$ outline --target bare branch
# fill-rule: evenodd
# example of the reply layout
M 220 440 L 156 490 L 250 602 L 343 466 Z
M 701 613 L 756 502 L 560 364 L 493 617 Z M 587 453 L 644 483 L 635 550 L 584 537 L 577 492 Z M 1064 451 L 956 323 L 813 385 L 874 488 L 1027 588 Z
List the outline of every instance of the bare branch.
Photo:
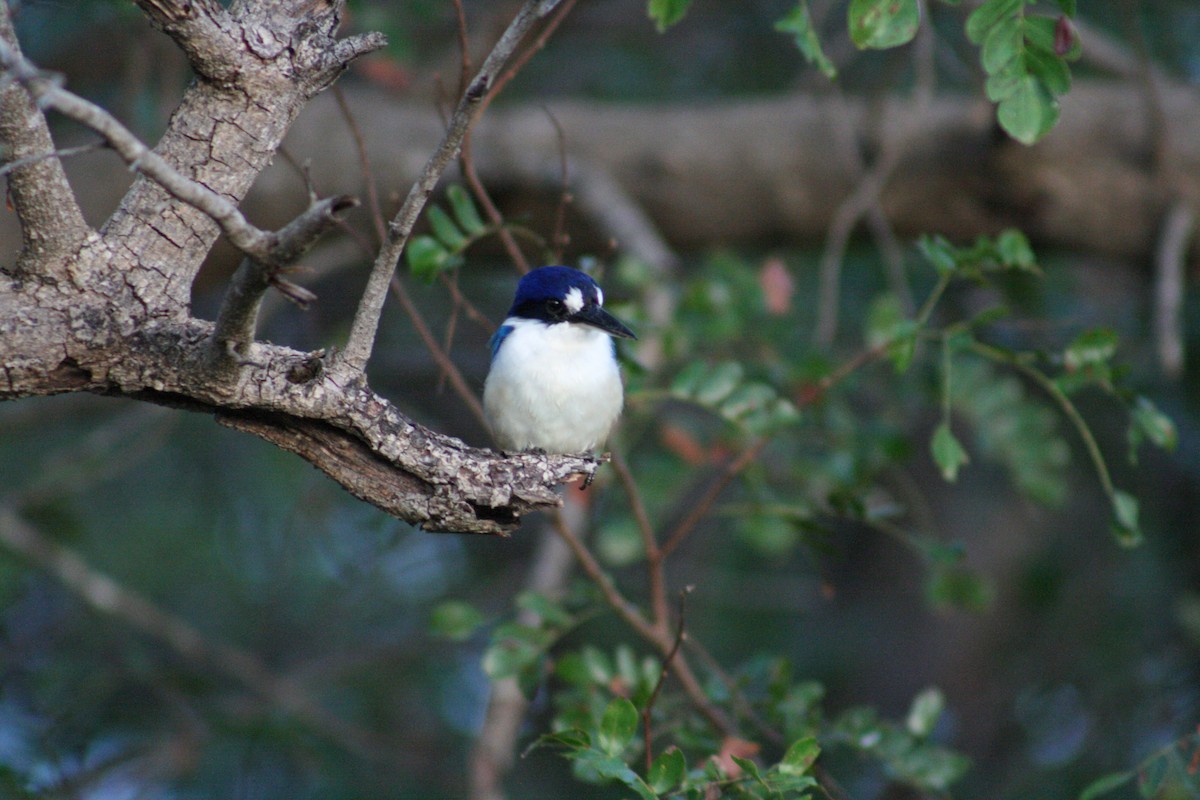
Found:
M 1185 201 L 1178 201 L 1169 210 L 1165 219 L 1156 255 L 1154 298 L 1154 329 L 1159 362 L 1165 374 L 1172 378 L 1178 378 L 1183 370 L 1185 359 L 1184 325 L 1182 311 L 1185 292 L 1186 263 L 1189 243 L 1196 224 L 1196 215 Z
M 16 266 L 17 271 L 43 275 L 58 280 L 67 279 L 65 256 L 79 247 L 89 230 L 57 156 L 44 115 L 32 101 L 26 87 L 16 83 L 8 84 L 0 83 L 0 160 L 7 163 L 9 194 L 22 226 L 23 247 Z M 0 60 L 7 69 L 9 60 L 23 61 L 12 27 L 8 3 L 3 3 L 0 13 L 0 54 L 8 54 Z
M 297 260 L 325 233 L 339 223 L 338 212 L 357 205 L 357 200 L 344 194 L 312 203 L 306 211 L 273 236 L 274 240 L 266 259 L 246 258 L 232 278 L 221 306 L 213 335 L 213 353 L 218 363 L 227 363 L 234 354 L 244 355 L 248 346 L 255 338 L 258 313 L 264 294 L 273 284 L 288 296 L 297 289 L 280 277 L 279 273 Z
M 49 572 L 94 609 L 120 619 L 139 631 L 163 642 L 186 659 L 214 667 L 253 690 L 273 704 L 358 753 L 385 760 L 391 756 L 391 749 L 378 741 L 376 737 L 330 712 L 314 700 L 312 690 L 274 675 L 254 653 L 220 642 L 212 641 L 190 623 L 160 608 L 143 595 L 125 587 L 92 567 L 76 552 L 44 536 L 7 505 L 0 504 L 0 543 Z
M 425 204 L 447 166 L 458 154 L 464 137 L 499 71 L 510 57 L 521 40 L 536 22 L 552 11 L 560 0 L 527 0 L 503 34 L 464 93 L 453 115 L 443 140 L 426 164 L 419 179 L 413 186 L 400 210 L 390 224 L 387 239 L 377 257 L 354 320 L 346 347 L 338 357 L 339 363 L 353 373 L 363 373 L 370 357 L 388 287 L 406 243 Z
M 263 260 L 269 259 L 272 244 L 270 235 L 251 225 L 234 204 L 224 197 L 182 175 L 103 108 L 57 86 L 6 42 L 0 40 L 0 64 L 24 86 L 41 106 L 51 108 L 99 133 L 131 168 L 155 180 L 174 197 L 203 212 L 217 223 L 233 244 L 249 256 Z
M 209 80 L 232 81 L 237 75 L 237 59 L 233 56 L 243 48 L 231 34 L 229 13 L 215 0 L 134 0 L 153 26 L 170 36 L 185 54 L 196 72 Z

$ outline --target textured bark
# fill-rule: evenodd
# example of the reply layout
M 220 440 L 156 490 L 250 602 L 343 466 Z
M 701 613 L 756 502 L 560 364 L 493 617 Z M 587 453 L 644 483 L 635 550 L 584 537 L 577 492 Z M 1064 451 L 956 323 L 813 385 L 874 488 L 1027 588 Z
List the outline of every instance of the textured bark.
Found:
M 530 455 L 509 456 L 475 448 L 418 426 L 366 386 L 363 371 L 334 367 L 324 353 L 305 353 L 265 343 L 240 341 L 234 353 L 215 340 L 213 324 L 190 317 L 189 304 L 192 281 L 222 228 L 229 232 L 236 205 L 277 150 L 292 120 L 312 97 L 331 84 L 353 58 L 382 44 L 381 36 L 334 38 L 343 4 L 292 0 L 233 3 L 228 10 L 209 0 L 139 0 L 151 21 L 176 39 L 199 76 L 185 94 L 153 156 L 132 156 L 140 145 L 121 130 L 106 132 L 100 115 L 94 127 L 142 171 L 109 220 L 98 230 L 87 229 L 77 211 L 70 237 L 54 237 L 53 219 L 32 203 L 14 203 L 28 242 L 56 241 L 55 248 L 24 248 L 19 268 L 5 268 L 0 275 L 0 400 L 81 391 L 123 396 L 215 414 L 221 423 L 259 436 L 310 461 L 357 496 L 398 517 L 432 530 L 503 534 L 513 530 L 528 511 L 560 503 L 554 487 L 577 474 L 590 475 L 597 463 L 590 458 Z M 65 112 L 71 101 L 22 64 L 9 37 L 3 61 L 18 80 L 0 98 L 3 109 L 22 108 L 24 125 L 0 127 L 0 145 L 20 144 L 22 129 L 45 130 L 45 121 L 25 92 L 44 92 L 50 106 Z M 315 205 L 289 229 L 269 236 L 247 228 L 270 248 L 256 254 L 270 268 L 276 256 L 300 251 L 325 227 L 343 199 Z M 48 181 L 60 164 L 51 157 L 37 173 L 14 172 L 14 193 L 22 180 Z M 188 179 L 194 193 L 162 182 L 167 174 Z M 68 194 L 57 198 L 69 216 L 75 200 Z M 217 199 L 200 211 L 194 197 Z M 32 143 L 45 152 L 49 138 Z

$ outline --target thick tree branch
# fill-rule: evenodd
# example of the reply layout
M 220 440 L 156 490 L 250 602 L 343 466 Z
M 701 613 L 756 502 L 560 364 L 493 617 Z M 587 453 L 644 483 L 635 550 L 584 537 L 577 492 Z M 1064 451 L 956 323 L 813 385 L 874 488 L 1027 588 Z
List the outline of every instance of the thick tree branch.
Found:
M 61 88 L 45 76 L 6 42 L 0 40 L 0 63 L 32 96 L 40 106 L 53 109 L 100 134 L 130 167 L 151 178 L 163 187 L 174 197 L 201 211 L 217 223 L 233 244 L 249 256 L 264 261 L 271 259 L 272 236 L 250 224 L 232 202 L 202 185 L 183 176 L 162 157 L 148 147 L 114 117 L 102 108 Z
M 527 0 L 504 32 L 463 94 L 441 142 L 426 164 L 399 211 L 389 225 L 388 236 L 378 254 L 354 320 L 347 345 L 338 358 L 341 366 L 353 373 L 363 373 L 370 357 L 386 294 L 397 264 L 414 226 L 425 204 L 446 168 L 458 154 L 463 140 L 494 80 L 521 40 L 536 22 L 552 11 L 560 0 Z
M 0 163 L 22 162 L 8 175 L 8 194 L 22 226 L 23 246 L 15 270 L 58 280 L 67 278 L 65 258 L 77 249 L 89 231 L 58 158 L 52 155 L 55 151 L 45 117 L 23 84 L 0 82 Z M 19 62 L 23 60 L 12 28 L 9 9 L 6 2 L 0 9 L 0 47 L 7 58 Z

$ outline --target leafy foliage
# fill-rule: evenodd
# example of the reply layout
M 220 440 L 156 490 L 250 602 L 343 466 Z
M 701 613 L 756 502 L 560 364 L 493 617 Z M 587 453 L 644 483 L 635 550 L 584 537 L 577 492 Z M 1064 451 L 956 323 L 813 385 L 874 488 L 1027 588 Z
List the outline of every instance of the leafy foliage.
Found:
M 446 194 L 451 210 L 450 214 L 437 204 L 429 204 L 426 216 L 433 234 L 412 236 L 405 249 L 407 262 L 414 276 L 426 282 L 432 282 L 440 273 L 462 266 L 465 251 L 476 242 L 496 232 L 497 227 L 485 224 L 468 192 L 460 185 L 455 184 L 448 188 Z

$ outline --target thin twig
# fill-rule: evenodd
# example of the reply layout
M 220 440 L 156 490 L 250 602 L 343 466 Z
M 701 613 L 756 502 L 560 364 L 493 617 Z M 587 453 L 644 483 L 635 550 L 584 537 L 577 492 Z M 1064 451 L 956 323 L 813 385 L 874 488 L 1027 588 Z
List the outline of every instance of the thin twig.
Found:
M 487 419 L 478 396 L 470 387 L 462 373 L 439 343 L 408 291 L 407 287 L 398 275 L 393 275 L 390 282 L 392 293 L 400 302 L 407 316 L 441 371 L 446 376 L 454 390 L 468 407 L 472 414 L 484 427 L 488 427 Z
M 569 163 L 568 159 L 565 133 L 559 121 L 547 107 L 545 111 L 555 129 L 559 152 L 561 180 L 559 204 L 556 210 L 554 227 L 550 240 L 554 251 L 553 260 L 557 263 L 561 263 L 565 247 L 569 242 L 569 236 L 565 233 L 566 209 L 573 201 L 570 189 Z
M 662 559 L 668 557 L 687 537 L 707 514 L 722 492 L 742 470 L 755 460 L 769 442 L 769 437 L 758 437 L 745 447 L 739 455 L 727 461 L 700 499 L 692 506 L 691 510 L 666 539 L 661 549 Z
M 392 281 L 400 257 L 419 216 L 445 169 L 458 154 L 467 131 L 476 118 L 498 74 L 529 30 L 556 7 L 561 0 L 527 0 L 503 34 L 462 96 L 441 143 L 430 157 L 399 211 L 389 225 L 387 237 L 377 256 L 353 322 L 347 346 L 337 357 L 338 364 L 353 373 L 360 374 L 364 371 L 372 351 L 388 286 Z
M 560 512 L 554 513 L 554 529 L 572 551 L 580 565 L 589 578 L 601 591 L 609 605 L 640 635 L 648 641 L 657 645 L 661 645 L 661 638 L 658 631 L 643 615 L 637 606 L 624 597 L 587 547 Z
M 647 579 L 654 624 L 661 631 L 667 630 L 668 612 L 662 554 L 639 488 L 627 462 L 619 451 L 614 450 L 611 454 L 611 463 L 626 494 L 642 539 L 647 561 Z
M 351 133 L 354 143 L 362 178 L 365 185 L 368 209 L 377 237 L 377 247 L 386 240 L 386 226 L 379 199 L 378 190 L 362 130 L 349 106 L 339 85 L 335 84 L 332 88 L 332 92 L 337 102 L 341 114 Z
M 3 177 L 21 168 L 38 163 L 47 159 L 56 158 L 60 160 L 100 149 L 107 146 L 106 141 L 98 140 L 87 144 L 61 149 L 22 158 L 5 163 L 0 169 L 0 177 Z
M 678 611 L 678 623 L 675 637 L 670 650 L 664 657 L 658 679 L 641 712 L 643 722 L 645 767 L 648 774 L 653 761 L 651 716 L 653 708 L 667 677 L 671 662 L 676 656 L 685 637 L 685 625 L 686 597 L 695 587 L 688 586 L 679 592 Z

